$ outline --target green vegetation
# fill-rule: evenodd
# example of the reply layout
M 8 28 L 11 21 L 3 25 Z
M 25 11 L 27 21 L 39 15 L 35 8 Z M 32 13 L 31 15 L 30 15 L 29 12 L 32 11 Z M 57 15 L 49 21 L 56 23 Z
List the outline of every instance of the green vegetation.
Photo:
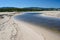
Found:
M 34 7 L 23 8 L 19 8 L 11 7 L 2 7 L 1 9 L 0 7 L 0 12 L 9 12 L 18 11 L 16 12 L 25 11 L 60 11 L 60 8 L 46 8 Z

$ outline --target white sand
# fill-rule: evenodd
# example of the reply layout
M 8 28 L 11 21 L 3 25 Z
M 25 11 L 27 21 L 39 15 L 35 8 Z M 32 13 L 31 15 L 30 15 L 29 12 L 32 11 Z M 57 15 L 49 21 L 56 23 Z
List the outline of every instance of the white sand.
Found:
M 52 17 L 60 18 L 60 11 L 42 11 L 39 13 L 43 13 L 43 16 L 47 16 Z
M 60 34 L 58 34 L 52 31 L 38 26 L 27 23 L 22 21 L 18 21 L 12 18 L 15 16 L 20 14 L 13 14 L 16 12 L 6 12 L 6 14 L 9 14 L 3 17 L 5 18 L 1 19 L 0 17 L 0 40 L 60 40 Z M 39 13 L 42 13 L 46 14 L 46 13 L 50 16 L 52 16 L 48 14 L 52 13 L 51 14 L 57 13 L 55 12 L 51 13 L 50 11 L 50 13 L 46 11 L 42 12 Z M 5 12 L 0 13 L 2 14 L 3 13 L 4 15 Z M 56 16 L 54 15 L 54 17 L 58 17 Z M 60 12 L 56 12 L 59 13 L 60 13 Z M 12 13 L 12 14 L 11 15 L 11 13 Z

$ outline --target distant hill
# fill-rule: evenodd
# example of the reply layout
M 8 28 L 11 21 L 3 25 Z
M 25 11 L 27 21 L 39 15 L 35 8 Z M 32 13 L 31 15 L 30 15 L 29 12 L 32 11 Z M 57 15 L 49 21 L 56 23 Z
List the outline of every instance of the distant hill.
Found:
M 24 11 L 56 11 L 54 10 L 59 11 L 60 11 L 60 8 L 46 8 L 34 7 L 30 7 L 22 8 L 10 7 L 1 7 L 0 10 L 0 12 L 8 12 L 19 11 L 17 12 Z

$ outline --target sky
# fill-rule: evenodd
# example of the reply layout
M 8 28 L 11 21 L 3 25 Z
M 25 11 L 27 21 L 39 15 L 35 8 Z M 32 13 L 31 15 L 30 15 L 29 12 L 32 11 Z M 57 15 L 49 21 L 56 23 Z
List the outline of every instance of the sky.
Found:
M 21 8 L 26 7 L 37 7 L 50 8 L 60 8 L 60 0 L 0 0 L 0 7 L 17 7 Z

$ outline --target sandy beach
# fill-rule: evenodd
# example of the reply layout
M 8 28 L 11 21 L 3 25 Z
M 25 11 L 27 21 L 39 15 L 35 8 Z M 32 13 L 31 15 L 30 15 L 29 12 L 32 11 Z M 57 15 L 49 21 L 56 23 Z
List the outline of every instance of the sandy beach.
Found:
M 41 27 L 40 27 L 36 25 L 31 24 L 23 21 L 18 21 L 14 19 L 14 16 L 19 15 L 21 15 L 27 12 L 20 12 L 22 13 L 16 12 L 0 12 L 0 40 L 60 40 L 60 33 L 55 32 L 51 30 Z M 43 13 L 42 17 L 43 16 L 47 16 L 52 17 L 60 18 L 60 11 L 42 11 L 37 13 Z M 35 13 L 36 13 L 36 12 L 35 11 Z

